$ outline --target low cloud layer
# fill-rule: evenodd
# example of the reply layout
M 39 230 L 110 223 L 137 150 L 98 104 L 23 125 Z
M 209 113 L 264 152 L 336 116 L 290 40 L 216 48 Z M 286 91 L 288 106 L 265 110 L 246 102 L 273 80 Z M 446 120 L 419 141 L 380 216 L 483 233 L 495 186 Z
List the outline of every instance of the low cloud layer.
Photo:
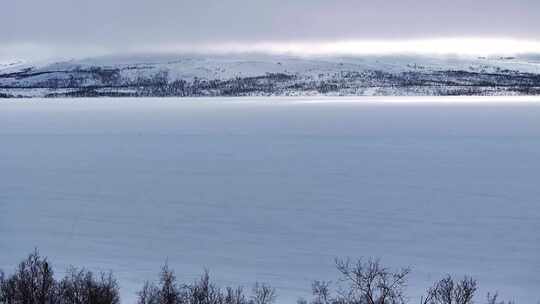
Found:
M 194 49 L 212 46 L 217 49 L 223 46 L 262 45 L 266 43 L 301 44 L 320 42 L 353 41 L 413 41 L 455 37 L 501 38 L 528 41 L 536 40 L 540 35 L 540 0 L 515 0 L 511 1 L 493 0 L 457 0 L 453 1 L 431 0 L 389 0 L 385 1 L 343 0 L 330 1 L 324 0 L 227 0 L 179 0 L 102 0 L 86 1 L 64 0 L 18 0 L 4 2 L 0 11 L 0 40 L 2 44 L 0 55 L 4 58 L 17 55 L 21 57 L 50 55 L 65 56 L 130 51 L 148 48 L 175 48 Z

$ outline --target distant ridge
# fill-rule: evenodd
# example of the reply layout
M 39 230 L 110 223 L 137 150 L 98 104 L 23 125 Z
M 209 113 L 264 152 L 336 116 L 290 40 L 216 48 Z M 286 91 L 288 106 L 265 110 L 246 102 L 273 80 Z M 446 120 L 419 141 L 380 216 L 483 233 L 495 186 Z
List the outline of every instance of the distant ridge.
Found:
M 38 97 L 145 96 L 285 96 L 308 95 L 393 95 L 540 95 L 540 56 L 470 57 L 405 56 L 323 57 L 302 57 L 262 55 L 162 55 L 142 54 L 127 56 L 111 56 L 38 64 L 19 62 L 0 65 L 0 97 Z

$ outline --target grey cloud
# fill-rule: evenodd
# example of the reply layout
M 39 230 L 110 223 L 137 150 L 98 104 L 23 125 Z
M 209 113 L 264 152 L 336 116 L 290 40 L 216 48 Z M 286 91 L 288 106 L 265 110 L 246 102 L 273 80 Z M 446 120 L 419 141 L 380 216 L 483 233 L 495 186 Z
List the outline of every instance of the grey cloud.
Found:
M 449 36 L 479 36 L 535 39 L 540 36 L 540 0 L 457 0 L 453 1 L 431 0 L 356 0 L 273 0 L 195 0 L 95 0 L 91 1 L 75 0 L 5 0 L 0 11 L 0 40 L 3 45 L 30 44 L 42 44 L 57 48 L 90 47 L 114 49 L 135 48 L 139 45 L 160 44 L 181 44 L 222 42 L 339 40 L 344 39 L 401 39 Z

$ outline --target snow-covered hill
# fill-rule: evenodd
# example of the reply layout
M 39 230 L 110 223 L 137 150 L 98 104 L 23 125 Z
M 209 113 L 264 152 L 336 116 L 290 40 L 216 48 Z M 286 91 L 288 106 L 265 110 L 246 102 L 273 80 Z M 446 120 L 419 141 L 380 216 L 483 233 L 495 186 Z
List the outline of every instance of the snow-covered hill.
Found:
M 462 94 L 467 95 L 502 94 L 507 95 L 540 93 L 540 58 L 536 56 L 476 58 L 464 57 L 390 56 L 342 57 L 314 57 L 310 58 L 286 56 L 252 55 L 207 56 L 199 55 L 134 55 L 130 56 L 113 56 L 49 63 L 13 63 L 0 66 L 0 96 L 6 97 L 27 96 L 212 96 L 271 95 L 449 95 Z

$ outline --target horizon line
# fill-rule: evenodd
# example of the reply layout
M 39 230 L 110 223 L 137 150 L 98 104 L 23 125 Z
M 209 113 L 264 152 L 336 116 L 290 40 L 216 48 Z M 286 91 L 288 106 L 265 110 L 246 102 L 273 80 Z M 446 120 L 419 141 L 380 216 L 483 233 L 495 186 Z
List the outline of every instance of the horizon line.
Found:
M 4 49 L 4 54 L 0 53 L 0 63 L 3 58 L 5 62 L 46 60 L 56 57 L 70 58 L 74 59 L 127 54 L 193 54 L 210 55 L 245 54 L 288 55 L 302 57 L 325 56 L 389 56 L 393 55 L 478 56 L 514 56 L 526 54 L 540 54 L 540 40 L 507 38 L 463 37 L 448 37 L 444 38 L 408 39 L 395 40 L 391 39 L 363 39 L 304 41 L 273 41 L 198 43 L 190 44 L 161 44 L 129 45 L 125 47 L 114 47 L 87 45 L 57 44 L 53 45 L 27 43 L 7 45 Z

